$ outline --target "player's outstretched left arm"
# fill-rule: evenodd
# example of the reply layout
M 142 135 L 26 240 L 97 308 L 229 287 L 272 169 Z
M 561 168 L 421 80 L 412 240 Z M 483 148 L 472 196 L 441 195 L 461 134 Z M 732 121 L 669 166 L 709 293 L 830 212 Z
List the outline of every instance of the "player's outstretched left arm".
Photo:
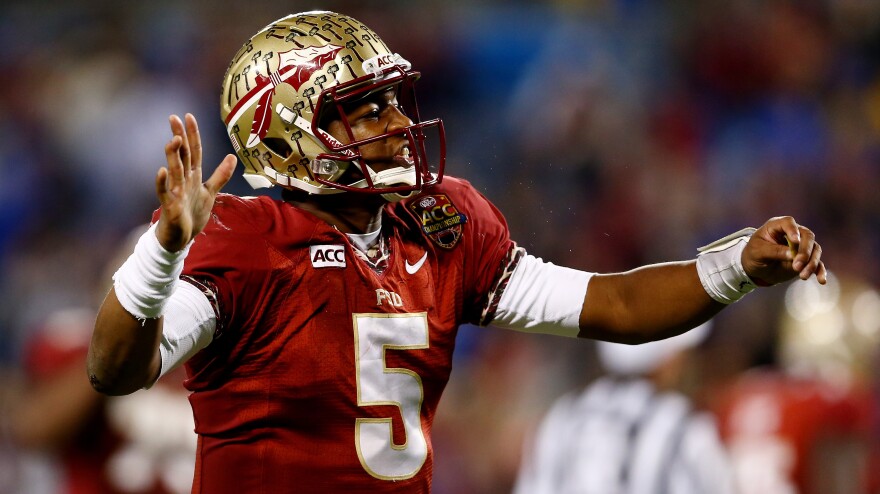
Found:
M 624 343 L 640 343 L 675 336 L 706 321 L 728 305 L 759 286 L 775 285 L 798 277 L 803 281 L 815 276 L 819 283 L 826 284 L 827 272 L 821 258 L 822 250 L 812 231 L 787 216 L 772 218 L 756 230 L 740 232 L 703 248 L 697 260 L 649 265 L 625 273 L 597 274 L 590 281 L 580 317 L 580 336 Z

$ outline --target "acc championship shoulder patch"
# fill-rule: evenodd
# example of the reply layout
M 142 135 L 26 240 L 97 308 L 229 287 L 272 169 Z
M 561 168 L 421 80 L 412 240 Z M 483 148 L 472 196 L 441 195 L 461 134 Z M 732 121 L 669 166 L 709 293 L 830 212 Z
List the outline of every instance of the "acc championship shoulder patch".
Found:
M 453 248 L 461 238 L 463 226 L 467 221 L 466 216 L 460 212 L 445 194 L 421 196 L 407 205 L 420 223 L 423 233 L 436 244 L 441 247 L 447 249 Z

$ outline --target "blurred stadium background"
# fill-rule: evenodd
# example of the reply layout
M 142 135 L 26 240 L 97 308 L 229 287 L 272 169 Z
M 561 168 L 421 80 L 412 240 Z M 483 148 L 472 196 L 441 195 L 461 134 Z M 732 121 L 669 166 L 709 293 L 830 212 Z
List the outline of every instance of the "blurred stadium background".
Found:
M 515 238 L 532 253 L 558 264 L 594 271 L 627 270 L 643 263 L 694 257 L 696 247 L 746 225 L 757 226 L 770 216 L 789 213 L 818 232 L 827 265 L 840 280 L 852 280 L 870 291 L 880 284 L 880 4 L 871 0 L 600 0 L 492 1 L 488 0 L 271 2 L 266 0 L 173 2 L 49 1 L 6 0 L 0 8 L 0 367 L 0 417 L 10 417 L 29 388 L 28 345 L 52 315 L 64 309 L 95 308 L 109 285 L 107 261 L 156 206 L 152 176 L 162 164 L 168 114 L 191 111 L 200 119 L 209 169 L 231 150 L 218 118 L 219 84 L 230 57 L 254 31 L 284 14 L 311 9 L 339 10 L 367 23 L 423 73 L 419 93 L 423 116 L 444 118 L 449 138 L 448 173 L 469 179 L 505 212 Z M 435 425 L 435 493 L 509 493 L 524 437 L 554 398 L 589 381 L 598 372 L 591 342 L 519 334 L 492 329 L 463 328 L 452 378 Z M 779 357 L 787 346 L 786 286 L 741 301 L 718 318 L 690 392 L 709 407 L 716 395 L 747 372 L 766 365 L 791 370 Z M 873 335 L 880 324 L 879 304 L 870 295 L 853 316 L 848 308 L 802 337 L 819 345 L 840 343 L 852 316 L 866 336 L 857 353 L 836 348 L 841 365 L 823 375 L 842 388 L 856 384 L 876 400 L 878 375 Z M 33 474 L 14 442 L 15 420 L 4 420 L 0 457 L 0 492 L 39 492 L 36 482 L 51 483 L 52 463 Z M 251 194 L 239 172 L 226 191 Z M 876 447 L 877 426 L 866 438 Z

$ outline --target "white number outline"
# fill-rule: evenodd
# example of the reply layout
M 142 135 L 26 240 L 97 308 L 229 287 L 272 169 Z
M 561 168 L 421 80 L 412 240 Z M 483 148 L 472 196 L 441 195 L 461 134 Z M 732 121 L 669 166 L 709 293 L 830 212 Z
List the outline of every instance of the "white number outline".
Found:
M 393 438 L 392 417 L 382 418 L 356 418 L 355 431 L 355 447 L 362 466 L 372 477 L 383 480 L 403 480 L 411 478 L 417 474 L 427 459 L 427 441 L 421 426 L 421 408 L 425 397 L 420 375 L 406 368 L 387 368 L 385 355 L 387 350 L 409 350 L 429 348 L 429 332 L 426 312 L 416 313 L 357 313 L 353 316 L 357 403 L 359 407 L 386 405 L 397 406 L 403 419 L 406 438 L 403 444 L 395 444 Z M 382 373 L 378 378 L 387 377 L 381 381 L 396 380 L 398 385 L 393 389 L 409 393 L 412 399 L 404 403 L 394 400 L 367 400 L 361 397 L 365 388 L 388 390 L 389 386 L 381 386 L 382 382 L 376 383 L 369 382 L 369 372 L 362 372 L 371 360 L 364 362 L 363 355 L 375 353 L 377 344 L 381 349 L 381 361 Z M 378 426 L 387 430 L 387 439 L 381 439 L 381 445 L 368 444 L 374 435 L 363 433 L 370 427 L 374 432 Z M 383 461 L 393 456 L 395 465 L 390 467 Z M 382 334 L 381 330 L 388 330 L 392 325 L 396 331 Z M 367 450 L 373 451 L 373 455 L 368 454 Z

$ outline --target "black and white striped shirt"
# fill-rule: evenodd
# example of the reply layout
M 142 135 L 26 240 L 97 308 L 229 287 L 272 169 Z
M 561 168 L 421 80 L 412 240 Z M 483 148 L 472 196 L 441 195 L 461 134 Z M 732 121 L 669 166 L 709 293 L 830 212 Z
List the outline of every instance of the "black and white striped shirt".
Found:
M 555 403 L 541 423 L 536 435 L 527 448 L 514 491 L 515 494 L 733 494 L 734 488 L 726 452 L 719 438 L 713 416 L 694 411 L 687 398 L 675 392 L 657 392 L 648 380 L 606 377 L 598 380 L 581 393 L 563 396 Z

